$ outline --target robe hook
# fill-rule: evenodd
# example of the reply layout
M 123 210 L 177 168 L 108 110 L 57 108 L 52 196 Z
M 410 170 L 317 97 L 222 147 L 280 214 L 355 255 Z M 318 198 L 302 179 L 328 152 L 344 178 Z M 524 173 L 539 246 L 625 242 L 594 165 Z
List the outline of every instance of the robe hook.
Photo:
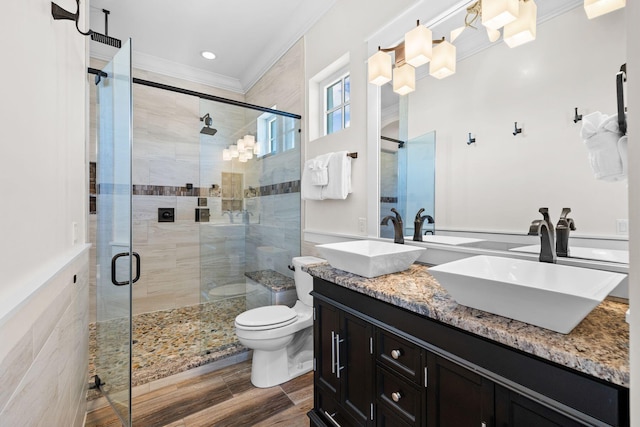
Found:
M 578 123 L 577 122 L 582 120 L 583 116 L 582 114 L 578 114 L 578 109 L 579 108 L 575 107 L 574 120 L 573 118 L 574 123 Z
M 517 123 L 518 122 L 514 122 L 514 130 L 513 135 L 516 136 L 518 134 L 522 133 L 522 127 L 518 128 Z

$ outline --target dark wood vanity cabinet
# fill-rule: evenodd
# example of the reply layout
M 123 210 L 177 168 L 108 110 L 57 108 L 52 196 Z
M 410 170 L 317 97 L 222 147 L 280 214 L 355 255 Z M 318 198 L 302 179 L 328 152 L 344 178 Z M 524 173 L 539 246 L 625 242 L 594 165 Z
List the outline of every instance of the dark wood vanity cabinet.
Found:
M 318 413 L 331 424 L 343 426 L 373 425 L 373 325 L 360 318 L 345 312 L 332 305 L 319 300 L 314 303 L 314 312 L 315 318 L 314 329 L 315 375 L 315 402 Z
M 314 388 L 314 409 L 308 413 L 312 426 L 387 426 L 392 427 L 427 426 L 527 427 L 601 425 L 629 425 L 629 398 L 628 389 L 593 378 L 478 337 L 321 279 L 314 278 L 314 351 L 315 365 Z

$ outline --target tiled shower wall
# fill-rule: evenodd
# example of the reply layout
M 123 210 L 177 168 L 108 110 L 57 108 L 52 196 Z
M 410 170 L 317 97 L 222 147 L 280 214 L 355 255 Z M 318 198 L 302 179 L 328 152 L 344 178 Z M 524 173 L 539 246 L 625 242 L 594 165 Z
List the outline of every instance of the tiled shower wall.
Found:
M 244 280 L 244 271 L 268 268 L 290 276 L 291 272 L 286 268 L 292 257 L 300 254 L 300 202 L 299 198 L 300 148 L 266 159 L 245 163 L 221 161 L 221 150 L 238 138 L 237 131 L 257 115 L 240 107 L 208 101 L 201 101 L 195 97 L 135 84 L 133 88 L 134 111 L 133 150 L 133 246 L 142 258 L 141 278 L 133 287 L 133 310 L 135 314 L 196 304 L 201 301 L 201 293 L 213 286 Z M 243 223 L 241 213 L 235 211 L 232 225 L 228 214 L 223 214 L 220 192 L 221 172 L 243 173 L 244 177 L 245 207 L 251 213 L 248 224 Z M 175 86 L 211 93 L 190 83 L 164 77 L 144 75 L 143 78 Z M 208 224 L 195 222 L 195 211 L 198 206 L 198 197 L 206 198 L 211 217 Z M 205 112 L 209 113 L 218 132 L 214 137 L 199 134 L 203 124 L 199 119 Z M 175 209 L 175 223 L 159 223 L 157 211 L 159 207 Z M 95 113 L 96 92 L 94 87 L 91 94 L 91 140 L 95 141 L 96 124 Z M 91 305 L 95 305 L 95 271 L 91 271 Z M 95 215 L 90 215 L 90 241 L 95 242 Z M 91 161 L 95 161 L 95 147 L 91 147 Z M 215 93 L 215 95 L 231 98 L 230 94 Z M 187 184 L 193 184 L 193 190 L 187 190 Z M 92 320 L 96 310 L 92 306 Z M 92 260 L 96 249 L 92 248 Z

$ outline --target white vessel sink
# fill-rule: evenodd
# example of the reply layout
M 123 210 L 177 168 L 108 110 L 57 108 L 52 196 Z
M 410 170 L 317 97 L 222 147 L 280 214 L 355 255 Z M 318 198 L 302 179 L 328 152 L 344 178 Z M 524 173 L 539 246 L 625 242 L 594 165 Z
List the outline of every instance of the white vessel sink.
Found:
M 587 259 L 629 264 L 629 252 L 624 250 L 617 250 L 597 248 L 579 247 L 572 246 L 569 250 L 570 252 L 570 257 Z M 529 246 L 523 246 L 510 249 L 512 251 L 531 253 L 540 253 L 540 245 L 531 245 Z
M 360 240 L 338 243 L 315 245 L 321 256 L 327 260 L 332 267 L 369 278 L 405 270 L 410 267 L 425 249 L 420 247 L 372 240 Z
M 444 244 L 453 245 L 462 245 L 475 243 L 482 242 L 482 239 L 469 238 L 461 237 L 450 236 L 436 235 L 422 235 L 423 242 Z
M 618 273 L 539 262 L 488 256 L 475 256 L 432 267 L 428 270 L 459 304 L 507 317 L 565 334 L 569 332 L 601 302 L 627 275 Z

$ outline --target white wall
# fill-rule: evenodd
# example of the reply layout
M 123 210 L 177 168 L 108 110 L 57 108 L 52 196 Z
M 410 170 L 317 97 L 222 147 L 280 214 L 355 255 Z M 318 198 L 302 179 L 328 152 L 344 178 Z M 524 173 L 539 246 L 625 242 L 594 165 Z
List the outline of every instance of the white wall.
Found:
M 587 19 L 581 6 L 538 26 L 536 41 L 512 49 L 502 42 L 458 63 L 456 74 L 440 81 L 429 76 L 419 81 L 416 92 L 409 95 L 409 138 L 414 138 L 432 130 L 436 130 L 436 223 L 438 228 L 526 233 L 531 220 L 539 218 L 538 207 L 547 206 L 554 221 L 564 206 L 570 207 L 577 226 L 576 235 L 616 236 L 616 219 L 627 219 L 627 184 L 623 181 L 614 183 L 599 181 L 594 178 L 580 134 L 581 124 L 573 122 L 574 106 L 584 115 L 598 110 L 610 115 L 616 113 L 615 74 L 626 59 L 624 9 L 593 20 Z M 512 136 L 515 121 L 525 130 L 518 136 Z M 466 145 L 469 131 L 476 137 L 476 144 Z
M 52 21 L 50 1 L 4 1 L 0 22 L 0 49 L 4 55 L 2 78 L 0 82 L 0 173 L 2 209 L 0 217 L 0 331 L 2 346 L 0 353 L 0 425 L 44 425 L 47 420 L 56 425 L 81 425 L 85 407 L 84 392 L 87 381 L 86 349 L 88 340 L 86 332 L 86 272 L 88 264 L 85 243 L 87 193 L 86 188 L 85 129 L 86 87 L 86 38 L 78 34 L 72 22 Z M 75 11 L 75 1 L 59 1 L 62 7 Z M 75 222 L 78 231 L 72 240 Z M 86 16 L 84 4 L 80 16 Z
M 308 81 L 348 52 L 350 60 L 349 69 L 351 77 L 351 123 L 349 128 L 325 137 L 321 137 L 309 142 L 308 132 L 305 132 L 306 148 L 306 159 L 331 151 L 345 150 L 358 153 L 358 158 L 352 161 L 352 175 L 353 193 L 343 200 L 305 201 L 305 221 L 302 229 L 339 233 L 358 234 L 358 217 L 367 217 L 367 156 L 367 85 L 366 74 L 367 46 L 365 40 L 387 22 L 389 18 L 396 15 L 415 2 L 411 0 L 392 1 L 380 1 L 353 0 L 338 2 L 305 36 L 305 73 L 307 84 L 307 99 L 309 88 Z M 304 116 L 309 120 L 313 120 L 309 115 L 308 104 Z

